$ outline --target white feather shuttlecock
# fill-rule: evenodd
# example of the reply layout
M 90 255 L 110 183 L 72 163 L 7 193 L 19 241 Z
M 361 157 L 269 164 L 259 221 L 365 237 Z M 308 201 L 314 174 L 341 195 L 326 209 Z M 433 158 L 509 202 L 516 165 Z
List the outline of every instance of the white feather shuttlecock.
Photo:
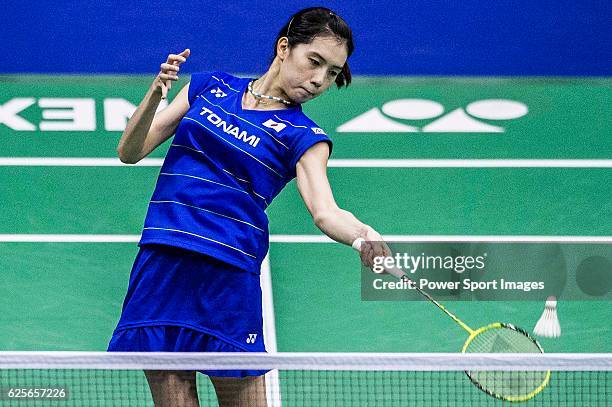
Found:
M 539 336 L 551 338 L 555 338 L 561 336 L 561 329 L 557 314 L 557 304 L 556 297 L 552 296 L 547 298 L 544 311 L 534 328 L 534 333 Z

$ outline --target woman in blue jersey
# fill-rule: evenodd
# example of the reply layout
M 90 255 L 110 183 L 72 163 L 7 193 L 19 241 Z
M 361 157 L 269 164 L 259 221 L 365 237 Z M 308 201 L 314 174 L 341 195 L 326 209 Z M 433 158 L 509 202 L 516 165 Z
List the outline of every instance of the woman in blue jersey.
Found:
M 268 250 L 268 222 L 265 209 L 290 180 L 296 178 L 299 191 L 318 228 L 335 241 L 349 245 L 358 237 L 368 241 L 361 253 L 362 264 L 371 267 L 374 257 L 390 254 L 379 233 L 336 205 L 326 174 L 326 166 L 333 145 L 325 132 L 302 112 L 301 104 L 318 97 L 335 83 L 338 88 L 350 84 L 351 76 L 347 60 L 354 48 L 351 31 L 343 19 L 328 9 L 319 7 L 300 10 L 282 28 L 275 42 L 274 57 L 267 72 L 259 78 L 239 78 L 224 72 L 196 73 L 166 109 L 155 112 L 189 55 L 189 50 L 169 57 L 126 127 L 118 146 L 119 158 L 126 163 L 137 163 L 175 133 L 150 202 L 120 319 L 109 344 L 108 351 L 264 352 L 261 294 L 259 278 L 261 264 Z M 265 384 L 261 371 L 201 371 L 210 376 L 221 406 L 265 406 Z M 155 405 L 198 405 L 194 371 L 182 372 L 146 371 Z

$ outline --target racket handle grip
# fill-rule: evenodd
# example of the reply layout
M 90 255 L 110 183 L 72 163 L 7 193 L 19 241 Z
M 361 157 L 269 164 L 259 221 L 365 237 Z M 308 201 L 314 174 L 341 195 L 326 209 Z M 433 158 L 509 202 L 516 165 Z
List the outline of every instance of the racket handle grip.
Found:
M 386 266 L 384 271 L 400 279 L 403 279 L 408 278 L 405 272 L 395 267 L 387 268 Z M 357 238 L 352 244 L 352 248 L 358 252 L 360 252 L 361 246 L 365 241 L 365 239 L 361 238 Z

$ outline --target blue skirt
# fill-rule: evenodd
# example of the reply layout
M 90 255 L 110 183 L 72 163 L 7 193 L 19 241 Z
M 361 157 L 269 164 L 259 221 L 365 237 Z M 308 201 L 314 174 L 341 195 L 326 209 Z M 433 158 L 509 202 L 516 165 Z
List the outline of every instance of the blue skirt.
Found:
M 259 274 L 248 272 L 203 254 L 165 245 L 142 245 L 137 255 L 130 276 L 129 284 L 120 319 L 108 346 L 108 351 L 174 352 L 265 352 L 260 281 Z M 239 377 L 265 374 L 265 370 L 233 370 L 217 371 L 203 370 L 199 372 L 212 376 Z

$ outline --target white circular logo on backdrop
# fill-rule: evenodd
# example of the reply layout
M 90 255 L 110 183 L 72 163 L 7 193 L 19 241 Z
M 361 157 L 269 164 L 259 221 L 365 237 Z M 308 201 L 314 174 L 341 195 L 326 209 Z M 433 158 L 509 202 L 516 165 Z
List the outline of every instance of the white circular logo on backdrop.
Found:
M 482 119 L 499 120 L 504 120 L 515 119 L 523 116 L 528 113 L 528 109 L 526 105 L 516 101 L 501 99 L 487 99 L 473 102 L 466 106 L 466 110 L 469 114 Z
M 385 103 L 382 107 L 382 111 L 389 116 L 402 119 L 411 120 L 431 119 L 440 115 L 444 112 L 444 107 L 439 103 L 434 101 L 422 99 L 400 99 Z
M 495 121 L 516 119 L 525 116 L 529 111 L 528 106 L 520 102 L 507 99 L 487 99 L 479 100 L 469 103 L 465 108 L 459 107 L 447 113 L 441 103 L 426 99 L 411 99 L 393 100 L 383 104 L 380 108 L 375 107 L 353 118 L 339 126 L 335 131 L 342 132 L 375 132 L 398 133 L 426 132 L 433 133 L 503 133 L 505 128 L 496 124 L 482 121 L 482 119 Z M 427 119 L 436 119 L 419 127 L 399 120 L 425 120 Z

